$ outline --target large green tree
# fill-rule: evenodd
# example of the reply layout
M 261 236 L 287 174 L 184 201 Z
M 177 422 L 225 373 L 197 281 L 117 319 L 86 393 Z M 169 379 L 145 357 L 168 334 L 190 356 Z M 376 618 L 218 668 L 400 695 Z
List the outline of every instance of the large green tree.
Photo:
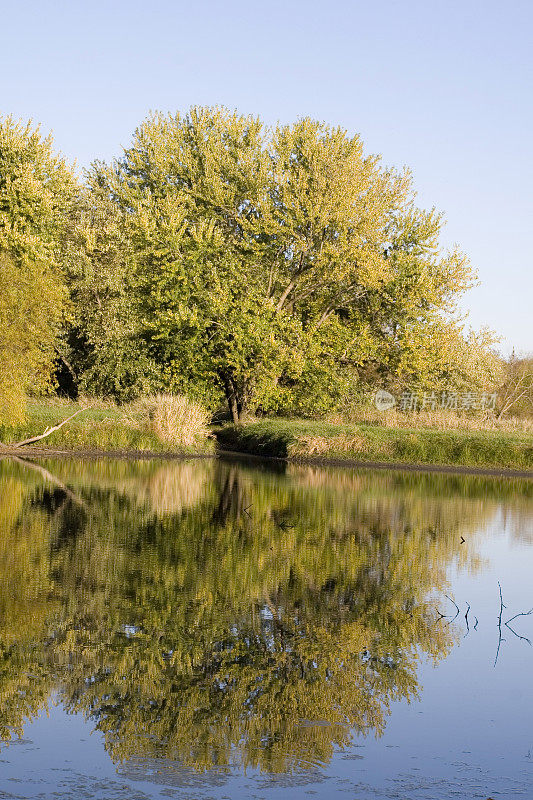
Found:
M 132 268 L 134 250 L 125 213 L 97 184 L 81 192 L 70 219 L 64 242 L 63 256 L 71 301 L 70 324 L 63 334 L 59 351 L 65 385 L 73 385 L 81 392 L 113 397 L 120 401 L 126 401 L 160 386 L 159 376 L 161 371 L 150 356 L 147 344 L 142 335 L 141 320 L 142 311 L 135 272 Z
M 29 123 L 25 125 L 8 117 L 0 120 L 0 424 L 18 421 L 23 416 L 25 394 L 29 390 L 40 390 L 48 384 L 53 366 L 55 345 L 63 317 L 67 296 L 63 281 L 61 266 L 62 239 L 69 211 L 76 194 L 76 185 L 72 172 L 61 158 L 53 153 L 51 137 L 44 137 Z
M 378 158 L 365 155 L 360 138 L 309 119 L 267 130 L 260 120 L 219 109 L 194 108 L 187 115 L 152 115 L 136 131 L 131 146 L 114 166 L 94 165 L 90 181 L 94 197 L 107 196 L 122 216 L 131 252 L 126 262 L 136 323 L 130 333 L 159 372 L 158 380 L 166 387 L 189 391 L 213 405 L 225 395 L 233 420 L 238 421 L 247 406 L 289 410 L 324 409 L 352 390 L 359 374 L 372 368 L 381 377 L 433 385 L 470 368 L 470 378 L 487 379 L 479 364 L 465 356 L 469 344 L 454 316 L 456 300 L 475 280 L 467 259 L 459 252 L 442 253 L 438 242 L 443 219 L 435 212 L 416 208 L 410 174 L 383 168 Z

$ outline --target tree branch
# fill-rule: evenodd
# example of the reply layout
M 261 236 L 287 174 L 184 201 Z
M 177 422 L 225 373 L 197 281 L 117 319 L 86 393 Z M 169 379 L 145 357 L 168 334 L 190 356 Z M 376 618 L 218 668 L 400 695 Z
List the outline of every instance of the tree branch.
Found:
M 293 277 L 290 281 L 288 285 L 280 297 L 276 306 L 276 311 L 280 311 L 283 307 L 287 298 L 292 290 L 295 286 L 297 282 L 297 278 L 298 278 L 307 270 L 304 266 L 304 252 L 302 251 L 300 255 L 299 265 L 293 274 Z
M 283 292 L 281 296 L 276 305 L 276 311 L 280 311 L 282 309 L 285 302 L 288 296 L 294 287 L 295 285 L 295 281 L 291 280 L 286 288 Z
M 52 433 L 60 429 L 60 428 L 79 414 L 88 409 L 86 407 L 78 410 L 73 414 L 58 424 L 46 429 L 42 434 L 14 443 L 9 444 L 8 447 L 16 448 L 24 446 L 43 439 L 50 435 Z

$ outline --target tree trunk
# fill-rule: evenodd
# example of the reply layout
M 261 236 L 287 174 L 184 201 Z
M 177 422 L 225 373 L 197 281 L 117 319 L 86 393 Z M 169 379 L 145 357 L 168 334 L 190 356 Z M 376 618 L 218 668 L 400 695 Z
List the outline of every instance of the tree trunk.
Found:
M 231 377 L 227 377 L 225 380 L 225 390 L 228 406 L 232 421 L 234 424 L 238 424 L 242 411 L 242 404 L 239 399 L 237 393 L 234 383 Z

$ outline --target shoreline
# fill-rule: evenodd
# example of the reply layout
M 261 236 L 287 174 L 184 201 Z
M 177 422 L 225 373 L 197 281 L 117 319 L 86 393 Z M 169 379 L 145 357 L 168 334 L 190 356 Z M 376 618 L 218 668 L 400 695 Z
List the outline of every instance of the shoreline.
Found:
M 512 469 L 503 467 L 479 467 L 463 465 L 376 461 L 328 456 L 312 456 L 284 457 L 220 449 L 212 453 L 195 453 L 168 451 L 75 449 L 43 448 L 27 449 L 3 447 L 0 450 L 0 458 L 9 457 L 25 460 L 51 458 L 69 458 L 95 460 L 101 458 L 123 460 L 146 460 L 235 459 L 245 461 L 282 464 L 297 464 L 321 467 L 343 467 L 370 470 L 379 470 L 466 475 L 476 475 L 488 477 L 533 479 L 533 471 Z
M 216 457 L 246 460 L 324 467 L 328 466 L 380 470 L 467 475 L 476 475 L 490 477 L 526 478 L 533 481 L 533 471 L 525 471 L 502 468 L 479 467 L 460 465 L 420 464 L 401 462 L 390 462 L 368 461 L 346 458 L 322 456 L 278 457 L 274 456 L 258 455 L 236 451 L 227 451 L 221 450 L 217 452 Z
M 275 458 L 297 463 L 398 470 L 533 478 L 533 436 L 480 431 L 387 428 L 360 424 L 332 424 L 314 421 L 278 418 L 261 420 L 244 426 L 228 425 L 217 430 L 218 450 L 227 452 Z
M 0 450 L 0 457 L 14 457 L 22 460 L 30 458 L 51 458 L 58 457 L 92 459 L 107 458 L 122 460 L 148 460 L 152 459 L 169 460 L 202 459 L 215 458 L 215 452 L 197 452 L 167 451 L 125 449 L 109 449 L 109 450 L 93 448 L 66 449 L 56 448 L 10 448 L 4 445 Z

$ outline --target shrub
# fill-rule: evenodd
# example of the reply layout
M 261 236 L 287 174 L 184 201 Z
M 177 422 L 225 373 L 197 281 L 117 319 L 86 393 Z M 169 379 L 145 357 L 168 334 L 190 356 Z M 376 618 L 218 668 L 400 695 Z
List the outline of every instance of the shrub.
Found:
M 189 448 L 203 444 L 210 435 L 208 424 L 209 420 L 209 414 L 202 406 L 183 395 L 174 395 L 166 393 L 141 399 L 132 404 L 132 410 L 136 421 L 144 419 L 148 427 L 163 441 L 173 445 Z

